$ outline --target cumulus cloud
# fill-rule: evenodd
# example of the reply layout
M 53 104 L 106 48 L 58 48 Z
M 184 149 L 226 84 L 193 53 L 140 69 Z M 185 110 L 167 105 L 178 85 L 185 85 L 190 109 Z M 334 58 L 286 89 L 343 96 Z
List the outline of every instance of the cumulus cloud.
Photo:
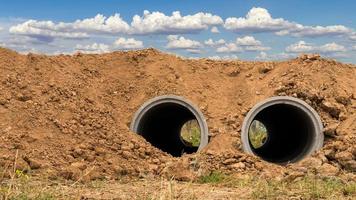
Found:
M 182 36 L 173 35 L 169 35 L 168 37 L 167 35 L 168 43 L 166 46 L 167 49 L 197 49 L 201 47 L 202 46 L 200 42 L 193 40 L 187 39 Z
M 120 37 L 114 42 L 114 46 L 119 49 L 136 49 L 143 48 L 143 42 L 138 40 L 133 39 L 135 38 L 131 38 L 125 39 L 127 38 Z
M 247 14 L 245 17 L 235 18 L 237 17 L 230 17 L 225 20 L 224 27 L 229 30 L 236 32 L 273 32 L 279 35 L 290 35 L 298 37 L 305 37 L 303 36 L 311 37 L 333 35 L 343 35 L 353 33 L 352 29 L 346 27 L 341 25 L 323 26 L 306 26 L 299 24 L 295 22 L 291 22 L 282 18 L 273 18 L 266 8 L 253 7 Z
M 221 17 L 207 13 L 200 12 L 193 15 L 182 16 L 179 11 L 173 12 L 171 16 L 168 16 L 163 13 L 159 12 L 150 12 L 145 10 L 142 17 L 138 15 L 135 15 L 131 24 L 131 33 L 136 34 L 168 34 L 191 33 L 198 32 L 207 29 L 211 26 L 223 24 L 223 21 Z
M 211 32 L 214 33 L 220 33 L 219 29 L 215 26 L 211 28 Z
M 50 41 L 54 38 L 62 38 L 77 39 L 88 38 L 90 34 L 99 34 L 104 33 L 108 34 L 123 33 L 127 32 L 129 29 L 129 25 L 121 18 L 119 14 L 108 17 L 98 14 L 93 18 L 89 18 L 81 20 L 77 20 L 69 23 L 63 22 L 56 23 L 51 21 L 45 21 L 29 20 L 17 25 L 10 27 L 9 32 L 13 34 L 23 35 L 40 39 L 41 40 L 46 40 Z
M 215 41 L 211 38 L 205 41 L 204 42 L 205 45 L 211 47 L 216 47 L 216 51 L 220 53 L 223 53 L 234 52 L 234 53 L 246 51 L 265 51 L 270 50 L 270 47 L 266 47 L 262 45 L 262 42 L 258 40 L 251 36 L 243 36 L 245 37 L 236 38 L 235 42 L 231 42 L 227 43 L 225 40 L 221 39 Z
M 285 52 L 274 54 L 268 54 L 265 52 L 261 52 L 254 58 L 257 60 L 280 60 L 289 59 L 295 57 L 295 54 L 285 53 Z
M 94 43 L 89 45 L 85 45 L 77 44 L 75 48 L 76 51 L 79 51 L 85 53 L 105 53 L 110 52 L 114 50 L 120 49 L 124 50 L 135 49 L 143 48 L 143 42 L 138 40 L 136 40 L 133 38 L 125 38 L 121 37 L 116 40 L 110 45 L 101 43 Z
M 245 37 L 237 38 L 236 40 L 236 44 L 243 47 L 245 51 L 265 51 L 270 50 L 270 47 L 266 47 L 262 45 L 262 42 L 256 39 L 252 36 L 243 36 Z
M 90 45 L 79 45 L 81 44 L 76 45 L 75 49 L 80 52 L 87 53 L 105 53 L 110 51 L 111 50 L 110 46 L 105 44 L 99 43 L 94 43 Z
M 228 43 L 222 46 L 217 48 L 216 51 L 216 52 L 221 53 L 235 53 L 242 52 L 243 50 L 242 48 L 238 46 L 234 43 Z
M 187 49 L 188 52 L 192 54 L 202 54 L 203 53 L 202 50 L 198 49 Z
M 345 47 L 334 42 L 325 44 L 320 46 L 316 46 L 310 43 L 306 43 L 305 41 L 299 41 L 299 42 L 292 44 L 286 47 L 286 52 L 295 53 L 326 53 L 345 52 L 346 50 L 346 48 Z
M 234 60 L 239 59 L 238 56 L 234 55 L 230 55 L 220 56 L 217 55 L 213 56 L 209 56 L 208 59 L 215 60 Z
M 255 39 L 254 37 L 250 36 L 245 36 L 241 38 L 237 38 L 236 40 L 236 44 L 243 46 L 260 46 L 261 44 L 261 42 L 260 41 Z
M 215 41 L 213 39 L 209 38 L 208 40 L 204 41 L 204 44 L 208 46 L 214 47 L 224 45 L 226 43 L 224 39 L 220 39 Z
M 88 38 L 91 34 L 116 34 L 120 33 L 125 34 L 167 34 L 190 33 L 196 33 L 200 31 L 208 29 L 209 27 L 223 24 L 222 18 L 214 14 L 200 12 L 193 15 L 182 16 L 179 11 L 174 11 L 170 17 L 160 12 L 150 12 L 146 10 L 143 14 L 143 16 L 136 15 L 134 16 L 130 25 L 121 18 L 120 14 L 115 14 L 109 17 L 99 14 L 94 17 L 81 20 L 77 20 L 73 22 L 60 22 L 46 21 L 28 20 L 22 23 L 10 27 L 9 32 L 13 34 L 29 36 L 42 40 L 50 42 L 55 38 L 78 39 Z M 218 31 L 218 29 L 213 27 L 212 31 Z

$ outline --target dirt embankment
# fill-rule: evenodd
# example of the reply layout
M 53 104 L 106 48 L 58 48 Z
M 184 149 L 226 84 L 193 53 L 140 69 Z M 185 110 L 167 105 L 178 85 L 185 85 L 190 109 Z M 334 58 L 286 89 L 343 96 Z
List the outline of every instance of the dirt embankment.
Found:
M 76 180 L 88 180 L 100 178 L 115 178 L 123 175 L 146 176 L 163 175 L 174 176 L 178 179 L 187 180 L 214 170 L 220 170 L 233 173 L 254 173 L 269 177 L 294 178 L 309 172 L 324 175 L 346 175 L 353 178 L 356 170 L 356 69 L 354 65 L 343 64 L 314 55 L 304 55 L 292 60 L 279 62 L 216 61 L 208 59 L 189 60 L 162 53 L 153 49 L 125 52 L 117 52 L 99 55 L 83 55 L 85 54 L 49 56 L 29 54 L 24 56 L 6 49 L 0 49 L 0 165 L 3 170 L 9 169 L 16 162 L 16 168 L 36 174 L 46 175 L 50 178 L 60 177 Z M 244 154 L 241 149 L 240 138 L 240 129 L 244 116 L 253 105 L 263 99 L 276 95 L 289 95 L 303 99 L 318 111 L 326 128 L 324 148 L 315 155 L 299 163 L 282 167 L 264 162 L 255 157 Z M 133 114 L 140 105 L 150 98 L 165 94 L 174 94 L 184 96 L 199 106 L 207 119 L 211 134 L 211 141 L 207 148 L 201 153 L 174 158 L 153 147 L 139 136 L 130 132 L 129 127 Z

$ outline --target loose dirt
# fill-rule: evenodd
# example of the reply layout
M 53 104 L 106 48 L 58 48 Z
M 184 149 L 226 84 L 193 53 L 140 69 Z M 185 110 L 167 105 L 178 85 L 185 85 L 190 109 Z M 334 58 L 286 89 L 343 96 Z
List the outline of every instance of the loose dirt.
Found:
M 82 182 L 99 179 L 117 179 L 123 176 L 148 177 L 168 176 L 179 180 L 192 180 L 215 171 L 244 175 L 249 174 L 277 179 L 295 179 L 309 173 L 322 176 L 339 176 L 346 180 L 355 180 L 356 164 L 356 65 L 341 63 L 315 55 L 304 55 L 292 60 L 276 62 L 257 62 L 236 60 L 230 61 L 216 61 L 208 59 L 191 60 L 163 53 L 153 49 L 92 55 L 83 54 L 50 56 L 30 54 L 22 55 L 7 49 L 0 48 L 0 167 L 4 171 L 14 168 L 27 173 L 51 179 L 63 178 Z M 267 163 L 253 156 L 244 154 L 241 149 L 240 136 L 240 129 L 244 116 L 255 103 L 269 97 L 278 95 L 287 95 L 297 97 L 305 101 L 319 113 L 325 127 L 325 143 L 322 150 L 298 163 L 281 166 Z M 131 132 L 129 126 L 134 113 L 145 101 L 153 97 L 166 94 L 173 94 L 183 96 L 196 104 L 202 111 L 207 119 L 211 136 L 209 145 L 202 152 L 175 158 L 153 147 L 138 135 Z

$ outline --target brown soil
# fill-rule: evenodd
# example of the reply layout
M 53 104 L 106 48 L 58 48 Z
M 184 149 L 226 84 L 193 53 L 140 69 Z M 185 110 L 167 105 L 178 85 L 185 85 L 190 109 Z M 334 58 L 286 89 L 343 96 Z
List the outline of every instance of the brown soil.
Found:
M 215 170 L 239 174 L 256 174 L 264 177 L 294 179 L 308 173 L 326 176 L 338 176 L 354 180 L 356 169 L 356 66 L 321 58 L 316 55 L 304 55 L 292 60 L 279 62 L 215 61 L 207 59 L 193 60 L 185 59 L 162 53 L 154 49 L 93 55 L 83 54 L 50 56 L 30 54 L 22 55 L 0 47 L 0 167 L 4 170 L 10 169 L 16 163 L 16 168 L 32 174 L 44 176 L 54 179 L 59 177 L 76 181 L 84 181 L 96 179 L 115 179 L 124 175 L 144 177 L 159 176 L 163 175 L 181 180 L 190 180 Z M 325 145 L 321 151 L 299 163 L 282 166 L 267 163 L 257 158 L 243 153 L 240 142 L 240 129 L 244 116 L 255 103 L 268 97 L 277 95 L 288 95 L 297 97 L 306 101 L 320 114 L 325 127 Z M 128 130 L 134 112 L 147 100 L 153 97 L 165 94 L 182 95 L 199 106 L 207 119 L 211 135 L 210 143 L 203 152 L 175 158 L 153 147 L 142 138 Z

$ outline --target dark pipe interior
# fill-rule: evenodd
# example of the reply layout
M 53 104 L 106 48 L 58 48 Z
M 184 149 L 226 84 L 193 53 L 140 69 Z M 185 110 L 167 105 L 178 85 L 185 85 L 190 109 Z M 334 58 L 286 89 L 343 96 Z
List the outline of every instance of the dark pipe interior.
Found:
M 181 141 L 180 135 L 181 129 L 185 122 L 196 118 L 192 112 L 184 106 L 174 103 L 163 103 L 153 107 L 144 114 L 140 121 L 138 125 L 138 134 L 142 135 L 146 140 L 156 147 L 174 156 L 181 156 L 183 152 L 186 153 L 192 153 L 197 151 L 199 149 L 197 147 L 193 147 L 187 146 Z
M 284 163 L 295 160 L 306 154 L 308 149 L 310 148 L 313 142 L 313 124 L 308 114 L 298 107 L 286 104 L 277 104 L 268 107 L 259 112 L 254 119 L 263 123 L 267 129 L 268 134 L 268 138 L 265 144 L 261 147 L 256 149 L 252 148 L 255 154 L 256 154 L 265 160 L 271 162 L 280 163 Z

